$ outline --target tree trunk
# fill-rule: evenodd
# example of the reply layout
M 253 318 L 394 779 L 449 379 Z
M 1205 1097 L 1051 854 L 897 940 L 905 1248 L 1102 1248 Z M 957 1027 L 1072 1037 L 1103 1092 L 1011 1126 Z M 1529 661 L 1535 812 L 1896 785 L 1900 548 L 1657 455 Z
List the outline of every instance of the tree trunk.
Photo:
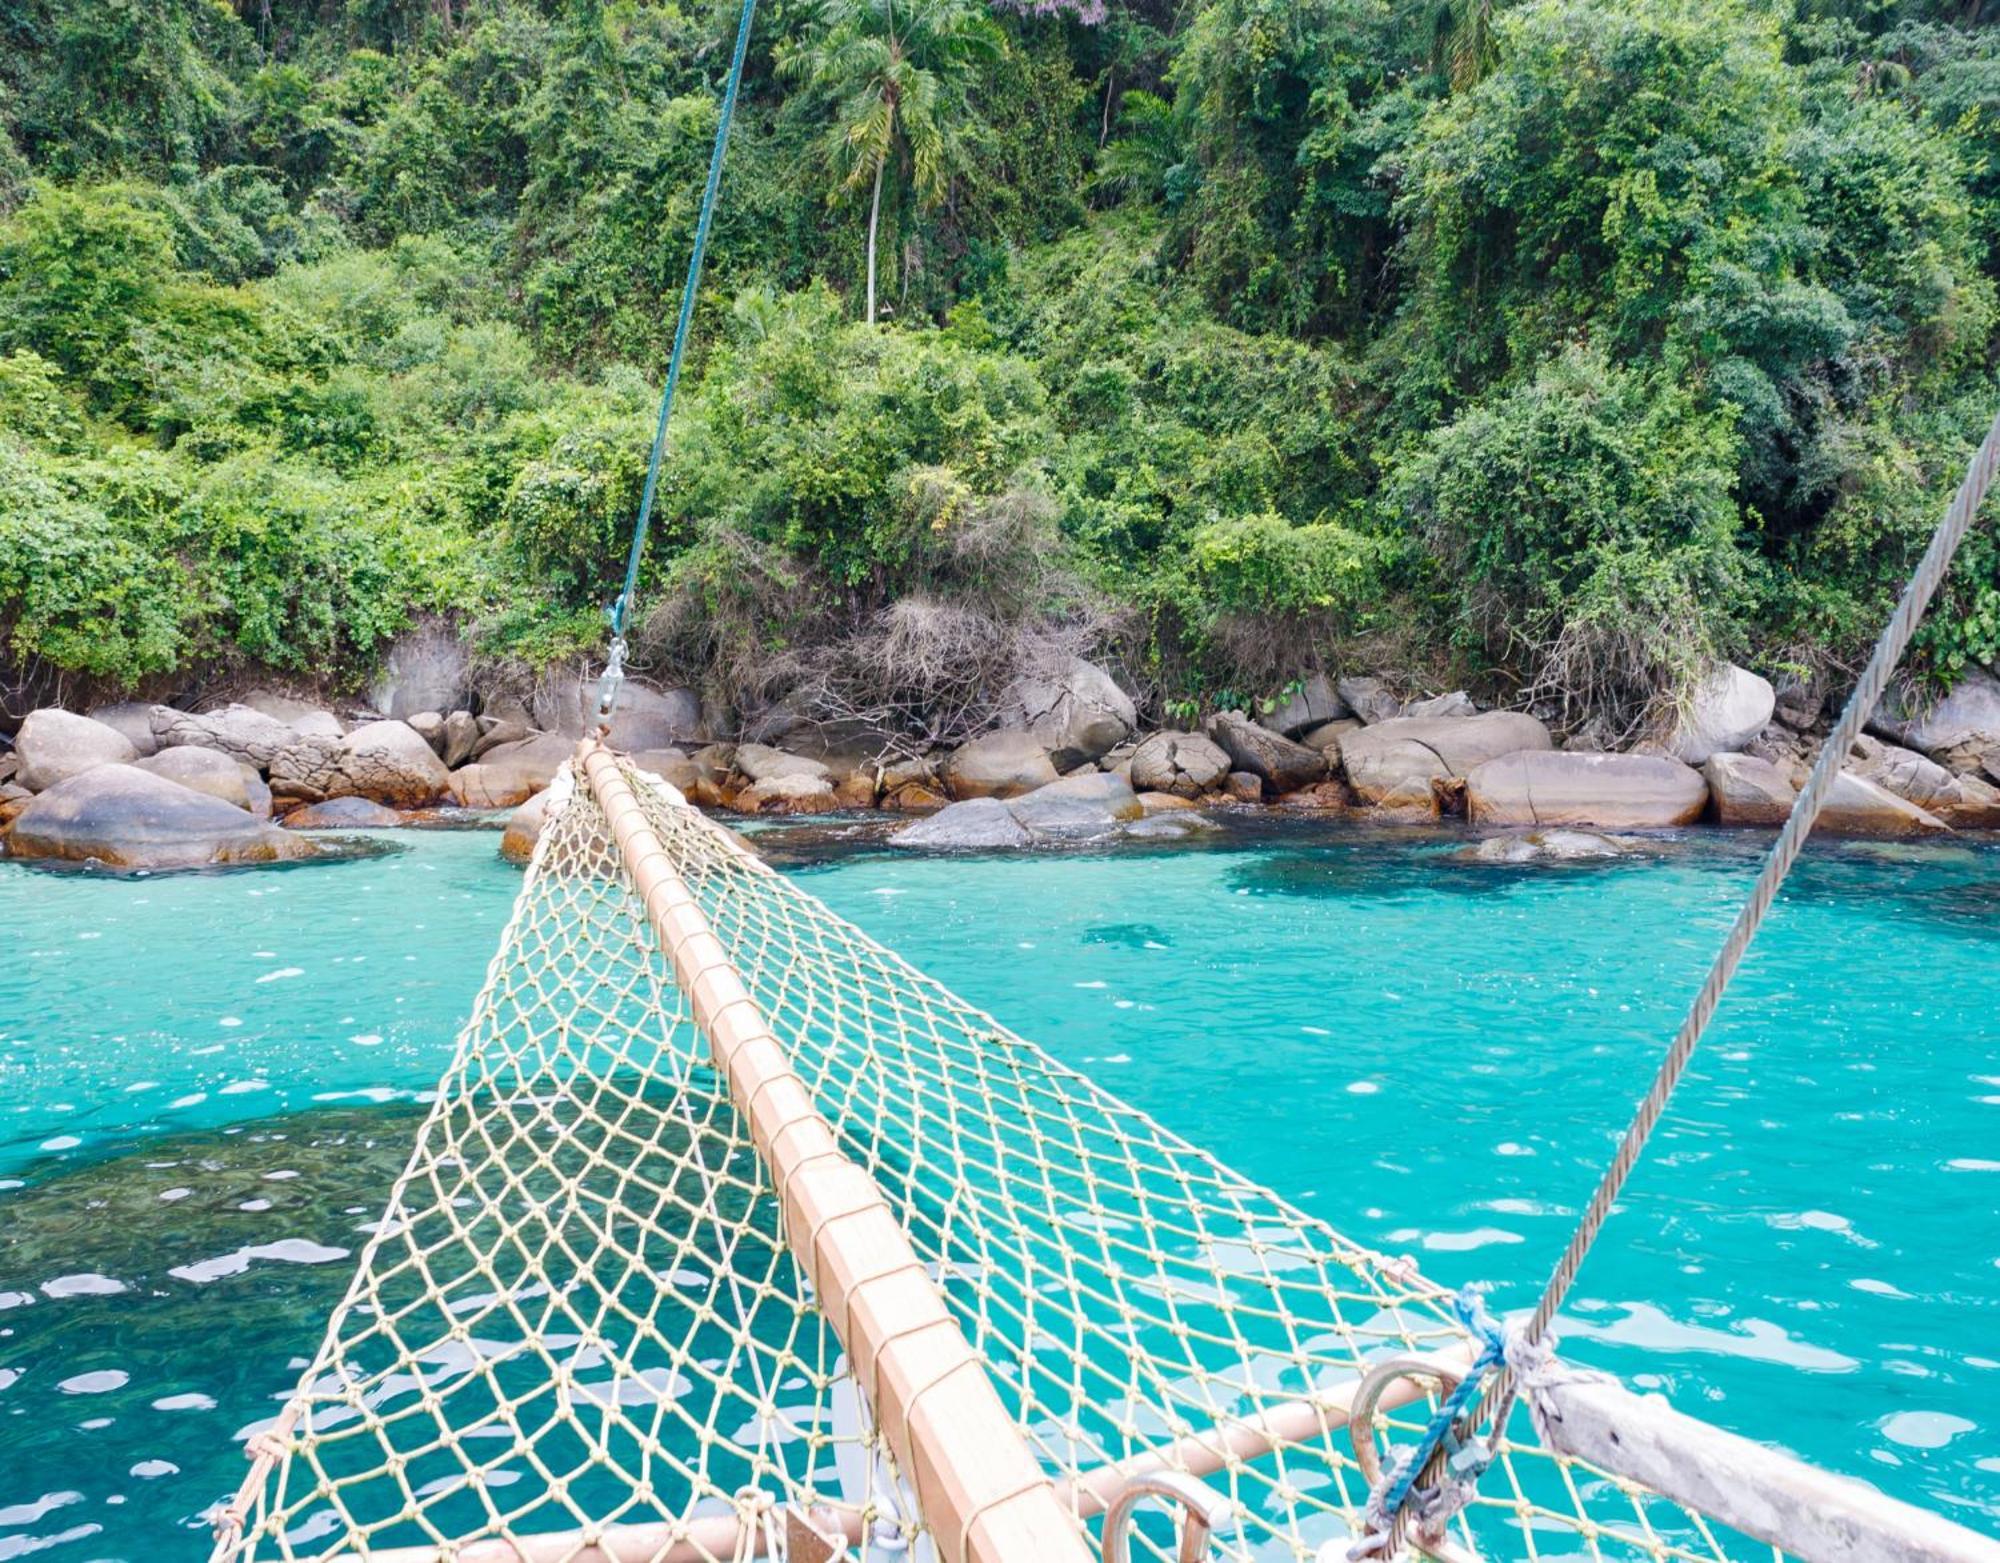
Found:
M 867 246 L 866 320 L 871 327 L 876 320 L 877 248 L 881 196 L 886 158 L 885 154 L 878 156 L 871 199 Z

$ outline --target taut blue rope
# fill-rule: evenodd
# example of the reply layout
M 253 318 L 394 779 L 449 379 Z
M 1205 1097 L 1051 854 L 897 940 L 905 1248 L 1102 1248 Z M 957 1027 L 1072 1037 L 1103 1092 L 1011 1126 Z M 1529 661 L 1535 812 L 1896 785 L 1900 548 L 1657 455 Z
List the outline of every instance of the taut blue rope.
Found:
M 685 357 L 694 308 L 752 28 L 756 0 L 743 0 L 741 13 L 681 302 L 640 504 L 633 531 L 622 588 L 610 611 L 611 645 L 599 692 L 598 715 L 599 727 L 608 727 L 623 674 L 625 622 L 635 593 L 643 548 L 652 518 L 673 403 Z

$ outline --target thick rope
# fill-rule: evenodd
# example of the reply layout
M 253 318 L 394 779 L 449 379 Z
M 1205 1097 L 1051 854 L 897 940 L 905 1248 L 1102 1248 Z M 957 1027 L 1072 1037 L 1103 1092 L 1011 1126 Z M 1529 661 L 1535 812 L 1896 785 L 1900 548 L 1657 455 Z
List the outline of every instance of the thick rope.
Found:
M 610 611 L 611 645 L 599 697 L 599 725 L 608 724 L 623 676 L 624 632 L 637 583 L 643 549 L 652 518 L 673 405 L 691 332 L 692 320 L 752 28 L 756 0 L 743 0 L 732 60 L 728 74 L 656 424 L 639 510 L 636 516 L 621 590 Z
M 1543 1341 L 1729 985 L 1811 831 L 1856 741 L 1876 706 L 2000 469 L 2000 419 L 1998 415 L 1969 463 L 1964 478 L 1871 655 L 1761 871 L 1551 1276 L 1521 1336 L 1529 1348 Z M 1489 1406 L 1496 1435 L 1503 1429 L 1519 1389 L 1515 1374 L 1505 1366 L 1469 1422 L 1476 1427 Z M 1434 1452 L 1423 1475 L 1426 1482 L 1437 1480 L 1442 1462 Z M 1396 1514 L 1395 1542 L 1404 1536 L 1408 1509 Z

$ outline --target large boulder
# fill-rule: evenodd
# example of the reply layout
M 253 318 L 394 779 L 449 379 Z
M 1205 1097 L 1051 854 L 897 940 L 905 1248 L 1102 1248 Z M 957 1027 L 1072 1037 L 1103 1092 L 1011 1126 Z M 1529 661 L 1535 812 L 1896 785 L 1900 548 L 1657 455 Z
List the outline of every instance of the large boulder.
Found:
M 125 736 L 141 758 L 156 753 L 158 742 L 153 731 L 153 714 L 156 708 L 152 703 L 129 701 L 91 707 L 87 714 L 91 719 L 113 728 Z
M 817 780 L 831 785 L 833 774 L 830 768 L 820 761 L 754 742 L 749 742 L 738 745 L 735 752 L 735 765 L 738 771 L 752 783 L 759 784 L 783 778 L 803 777 Z
M 632 765 L 640 771 L 659 778 L 685 795 L 691 792 L 703 775 L 702 769 L 693 762 L 687 754 L 676 748 L 637 751 L 628 757 Z
M 408 823 L 401 812 L 363 798 L 350 796 L 331 799 L 296 810 L 285 816 L 283 823 L 286 828 L 298 830 L 333 829 L 375 829 L 400 827 Z
M 455 769 L 470 761 L 481 736 L 477 720 L 470 711 L 461 709 L 447 714 L 444 723 L 441 756 L 448 768 Z
M 1094 770 L 1078 772 L 1008 801 L 1006 806 L 1020 824 L 1036 839 L 1072 839 L 1112 834 L 1121 823 L 1142 817 L 1144 809 L 1130 785 L 1119 775 Z
M 337 739 L 320 736 L 298 736 L 273 759 L 269 775 L 273 792 L 282 797 L 310 802 L 357 795 L 400 809 L 423 808 L 451 794 L 453 777 L 434 750 L 416 731 L 397 719 L 366 723 Z
M 1491 712 L 1467 716 L 1395 717 L 1345 733 L 1338 739 L 1338 752 L 1350 787 L 1363 804 L 1391 807 L 1421 807 L 1429 804 L 1434 782 L 1465 777 L 1475 766 L 1517 751 L 1550 749 L 1549 730 L 1537 719 L 1521 713 Z
M 1789 774 L 1772 761 L 1748 754 L 1721 753 L 1710 756 L 1701 769 L 1709 788 L 1714 814 L 1720 824 L 1736 826 L 1781 826 L 1793 807 L 1797 792 Z
M 1871 781 L 1845 770 L 1835 779 L 1815 828 L 1833 834 L 1885 837 L 1920 836 L 1947 832 L 1950 827 L 1941 819 Z
M 255 814 L 255 801 L 245 778 L 256 774 L 241 762 L 217 751 L 189 746 L 175 746 L 159 750 L 155 755 L 136 761 L 136 768 L 217 798 Z
M 1355 718 L 1370 724 L 1396 717 L 1400 712 L 1402 703 L 1378 677 L 1350 676 L 1338 679 L 1337 692 Z
M 1856 741 L 1846 769 L 1930 813 L 1950 825 L 1961 828 L 1990 828 L 2000 825 L 2000 791 L 1976 774 L 1961 776 L 1915 751 L 1865 736 Z
M 1868 726 L 1898 744 L 1930 754 L 1957 771 L 1977 770 L 1986 755 L 2000 750 L 2000 679 L 1987 669 L 1974 667 L 1941 699 L 1930 703 L 1904 689 L 1883 701 Z
M 468 706 L 471 696 L 468 651 L 462 638 L 446 626 L 430 625 L 404 634 L 392 644 L 369 691 L 369 705 L 388 717 L 401 720 L 423 711 L 441 712 Z
M 15 752 L 18 759 L 17 784 L 39 793 L 100 765 L 129 763 L 140 757 L 134 745 L 117 729 L 87 717 L 54 708 L 42 708 L 28 714 L 15 738 Z
M 234 703 L 200 715 L 159 706 L 153 708 L 153 730 L 159 748 L 186 746 L 215 750 L 262 771 L 269 771 L 279 754 L 305 737 L 286 723 L 246 704 Z
M 1258 712 L 1259 725 L 1289 737 L 1296 737 L 1307 730 L 1337 720 L 1350 717 L 1352 713 L 1330 678 L 1325 673 L 1314 673 L 1300 680 L 1273 703 L 1272 709 Z
M 1772 719 L 1777 695 L 1769 681 L 1734 664 L 1724 663 L 1715 668 L 1695 689 L 1664 745 L 1667 753 L 1691 766 L 1700 766 L 1714 753 L 1738 751 L 1757 736 Z
M 1072 659 L 1064 668 L 1047 675 L 1032 675 L 1017 679 L 1002 698 L 1001 719 L 1005 727 L 1021 729 L 1046 749 L 1055 768 L 1062 773 L 1096 760 L 1133 732 L 1137 719 L 1133 702 L 1102 668 L 1081 659 Z
M 1235 769 L 1256 775 L 1275 793 L 1291 792 L 1326 777 L 1327 763 L 1325 755 L 1248 720 L 1241 713 L 1224 711 L 1211 718 L 1206 730 L 1210 739 L 1227 754 Z
M 1135 790 L 1172 794 L 1189 800 L 1221 787 L 1233 765 L 1229 754 L 1200 733 L 1162 732 L 1146 738 L 1130 756 L 1130 782 Z
M 529 863 L 546 822 L 550 795 L 545 788 L 520 805 L 509 818 L 502 835 L 499 851 L 503 860 L 523 864 Z
M 620 688 L 610 728 L 609 747 L 621 751 L 674 747 L 704 737 L 701 702 L 697 692 L 684 688 L 663 689 L 641 679 L 628 677 Z M 575 739 L 596 728 L 599 681 L 597 668 L 573 664 L 547 673 L 534 690 L 531 702 L 532 719 L 539 729 Z
M 138 870 L 166 870 L 305 859 L 319 853 L 312 841 L 277 828 L 217 798 L 126 764 L 105 764 L 72 776 L 38 795 L 16 818 L 7 839 L 9 853 L 18 859 L 84 862 L 94 860 L 114 867 Z
M 316 704 L 274 691 L 258 690 L 245 695 L 241 704 L 283 723 L 299 734 L 338 738 L 346 732 L 345 724 L 332 712 Z
M 817 814 L 837 811 L 845 805 L 828 777 L 801 772 L 788 772 L 755 782 L 735 794 L 730 803 L 736 811 L 749 814 Z
M 986 796 L 964 799 L 902 827 L 888 838 L 890 844 L 900 847 L 933 850 L 985 850 L 1017 848 L 1030 844 L 1029 833 L 1000 798 Z
M 550 785 L 561 765 L 575 753 L 576 743 L 568 737 L 546 734 L 489 749 L 475 762 L 445 775 L 445 783 L 454 799 L 464 807 L 489 809 L 514 807 Z
M 1681 762 L 1661 756 L 1538 749 L 1511 753 L 1475 766 L 1466 777 L 1468 815 L 1474 824 L 1630 828 L 1661 828 L 1688 824 L 1701 816 L 1709 795 L 1703 775 Z
M 954 751 L 946 761 L 942 772 L 948 793 L 955 799 L 1004 798 L 1024 793 L 1058 779 L 1058 772 L 1046 748 L 1040 741 L 1021 729 L 1003 729 L 976 737 Z

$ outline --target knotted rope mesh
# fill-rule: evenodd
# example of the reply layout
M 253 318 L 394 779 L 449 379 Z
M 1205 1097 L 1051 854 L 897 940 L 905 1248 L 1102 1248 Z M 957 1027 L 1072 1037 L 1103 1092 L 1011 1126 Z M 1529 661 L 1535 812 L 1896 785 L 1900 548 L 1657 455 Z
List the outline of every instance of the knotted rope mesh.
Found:
M 767 1170 L 655 935 L 596 797 L 564 771 L 522 893 L 435 1103 L 317 1355 L 281 1416 L 251 1439 L 251 1477 L 219 1519 L 217 1561 L 337 1557 L 722 1563 L 785 1553 L 782 1512 L 811 1513 L 859 1559 L 938 1558 L 940 1549 L 788 1244 Z M 658 780 L 624 770 L 649 823 L 849 1157 L 876 1180 L 1060 1499 L 1090 1527 L 1122 1461 L 1193 1467 L 1234 1505 L 1211 1550 L 1231 1563 L 1336 1563 L 1357 1531 L 1369 1491 L 1338 1407 L 1368 1366 L 1387 1355 L 1464 1349 L 1443 1291 L 1258 1188 L 946 991 L 770 870 Z M 1709 1560 L 1769 1556 L 1621 1479 L 1536 1448 L 1522 1412 L 1454 1536 L 1485 1558 Z M 1135 1557 L 1174 1557 L 1172 1516 L 1150 1512 L 1133 1538 Z M 1412 1438 L 1422 1404 L 1372 1430 L 1378 1444 Z M 1292 1418 L 1287 1440 L 1233 1437 Z

